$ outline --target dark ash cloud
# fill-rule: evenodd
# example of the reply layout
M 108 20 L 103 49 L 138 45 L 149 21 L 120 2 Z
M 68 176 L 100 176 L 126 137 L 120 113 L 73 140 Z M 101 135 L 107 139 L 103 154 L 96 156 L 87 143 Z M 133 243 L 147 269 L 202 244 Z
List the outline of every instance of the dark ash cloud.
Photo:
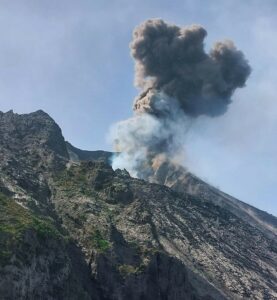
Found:
M 208 55 L 204 50 L 204 40 L 207 34 L 206 30 L 199 25 L 193 25 L 181 28 L 175 25 L 171 25 L 159 19 L 153 19 L 143 23 L 136 28 L 133 34 L 133 40 L 130 45 L 131 49 L 131 53 L 135 60 L 136 73 L 135 82 L 137 86 L 143 89 L 143 91 L 136 101 L 135 108 L 141 109 L 146 103 L 144 97 L 150 89 L 161 91 L 178 100 L 181 108 L 185 114 L 195 117 L 201 115 L 217 116 L 225 112 L 233 94 L 236 88 L 243 87 L 251 71 L 250 67 L 242 52 L 237 49 L 231 41 L 217 42 Z

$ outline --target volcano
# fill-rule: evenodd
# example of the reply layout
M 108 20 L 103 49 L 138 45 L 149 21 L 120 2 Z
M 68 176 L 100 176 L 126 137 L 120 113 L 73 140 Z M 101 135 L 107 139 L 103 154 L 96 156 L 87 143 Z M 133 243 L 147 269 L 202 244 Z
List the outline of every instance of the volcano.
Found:
M 277 218 L 238 200 L 207 184 L 180 166 L 165 162 L 156 170 L 153 183 L 131 177 L 126 170 L 113 170 L 110 164 L 111 153 L 103 151 L 83 151 L 65 141 L 60 128 L 49 115 L 42 111 L 21 115 L 10 112 L 0 114 L 0 291 L 1 299 L 119 299 L 173 300 L 192 299 L 277 299 Z

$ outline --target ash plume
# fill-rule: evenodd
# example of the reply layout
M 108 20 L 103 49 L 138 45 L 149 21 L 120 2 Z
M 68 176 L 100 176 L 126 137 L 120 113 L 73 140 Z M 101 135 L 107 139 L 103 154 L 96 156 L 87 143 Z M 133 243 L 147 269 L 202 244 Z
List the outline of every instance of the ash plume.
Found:
M 116 125 L 112 132 L 116 150 L 122 153 L 113 160 L 113 168 L 125 168 L 134 176 L 153 181 L 156 169 L 164 162 L 178 162 L 184 151 L 184 136 L 194 118 L 203 115 L 215 117 L 225 113 L 231 101 L 231 97 L 236 89 L 243 87 L 251 71 L 250 67 L 242 52 L 237 49 L 232 41 L 217 42 L 207 54 L 204 49 L 204 40 L 207 34 L 206 30 L 199 25 L 193 25 L 182 28 L 165 22 L 159 19 L 152 19 L 144 22 L 134 30 L 133 39 L 130 45 L 132 55 L 135 61 L 135 84 L 141 91 L 140 95 L 135 99 L 133 117 Z

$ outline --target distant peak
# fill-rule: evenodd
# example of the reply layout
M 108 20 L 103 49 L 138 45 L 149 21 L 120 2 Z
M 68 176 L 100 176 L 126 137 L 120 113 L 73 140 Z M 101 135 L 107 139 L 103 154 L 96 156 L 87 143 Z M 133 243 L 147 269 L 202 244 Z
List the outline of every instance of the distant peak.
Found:
M 13 110 L 12 109 L 6 112 L 0 111 L 0 114 L 3 114 L 1 115 L 6 114 L 14 114 Z
M 6 112 L 0 111 L 0 114 L 5 115 L 9 115 L 7 116 L 11 115 L 26 116 L 33 116 L 31 115 L 40 116 L 48 116 L 46 117 L 51 118 L 46 112 L 40 109 L 36 111 L 29 113 L 24 114 L 23 112 L 23 114 L 19 113 L 15 113 L 12 108 Z
M 33 114 L 41 115 L 45 115 L 49 116 L 46 112 L 41 109 L 38 110 L 32 113 Z

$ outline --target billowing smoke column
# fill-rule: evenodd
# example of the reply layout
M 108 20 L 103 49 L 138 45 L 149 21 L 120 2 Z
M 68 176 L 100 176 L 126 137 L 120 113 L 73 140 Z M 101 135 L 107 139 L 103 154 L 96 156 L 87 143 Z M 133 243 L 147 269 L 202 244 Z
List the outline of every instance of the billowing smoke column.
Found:
M 238 50 L 231 41 L 217 42 L 208 54 L 204 50 L 204 39 L 207 34 L 206 30 L 197 24 L 182 28 L 167 23 L 159 19 L 153 19 L 144 22 L 134 30 L 133 39 L 130 45 L 132 55 L 135 60 L 135 84 L 143 92 L 135 99 L 134 108 L 134 116 L 128 120 L 118 123 L 113 130 L 114 143 L 117 151 L 121 153 L 113 161 L 113 168 L 125 168 L 134 176 L 154 181 L 155 170 L 165 161 L 173 163 L 179 159 L 183 151 L 183 138 L 193 118 L 203 115 L 214 117 L 225 113 L 231 101 L 231 97 L 237 87 L 243 87 L 251 71 L 250 67 L 242 52 Z

